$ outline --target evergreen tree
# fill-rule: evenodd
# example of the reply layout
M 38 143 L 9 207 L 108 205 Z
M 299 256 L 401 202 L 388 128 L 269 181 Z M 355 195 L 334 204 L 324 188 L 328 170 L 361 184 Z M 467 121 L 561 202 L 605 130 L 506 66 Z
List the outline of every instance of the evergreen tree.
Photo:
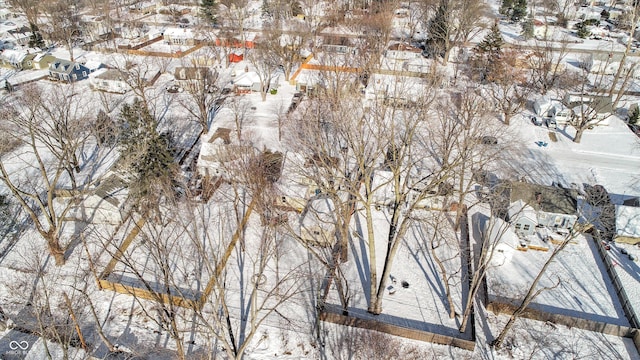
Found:
M 45 44 L 42 36 L 36 24 L 30 23 L 30 26 L 31 34 L 29 38 L 29 47 L 35 48 L 39 48 L 41 49 L 45 47 Z
M 132 105 L 127 104 L 123 106 L 120 116 L 122 130 L 119 141 L 123 162 L 126 166 L 129 173 L 128 187 L 130 196 L 134 201 L 140 211 L 157 211 L 156 215 L 160 214 L 158 207 L 161 199 L 172 198 L 173 194 L 172 190 L 173 180 L 177 171 L 177 166 L 174 160 L 173 151 L 170 136 L 158 133 L 156 120 L 142 101 L 136 99 Z
M 476 46 L 475 51 L 478 54 L 482 56 L 487 56 L 492 58 L 499 57 L 502 51 L 502 47 L 504 44 L 504 40 L 499 29 L 497 21 L 492 26 L 491 30 L 480 43 Z
M 534 34 L 534 22 L 533 13 L 529 13 L 529 15 L 525 21 L 521 23 L 521 25 L 522 29 L 521 34 L 525 39 L 529 39 L 533 38 Z
M 499 12 L 501 15 L 510 16 L 514 4 L 514 0 L 503 0 L 501 6 L 499 10 Z
M 511 20 L 515 22 L 518 22 L 526 16 L 527 12 L 527 1 L 525 0 L 515 0 L 515 1 L 511 15 Z
M 503 0 L 500 8 L 499 13 L 508 17 L 512 22 L 518 22 L 526 16 L 527 12 L 527 0 Z
M 217 5 L 216 0 L 201 0 L 200 7 L 200 15 L 204 21 L 212 25 L 216 25 L 218 21 L 217 20 L 217 8 L 216 10 Z
M 479 72 L 481 80 L 485 80 L 489 75 L 494 67 L 499 61 L 502 54 L 502 48 L 504 44 L 504 40 L 499 29 L 497 20 L 492 26 L 491 30 L 479 44 L 474 49 L 475 54 L 474 59 L 475 67 Z
M 450 21 L 449 20 L 450 15 L 449 8 L 449 0 L 441 0 L 435 15 L 429 22 L 428 27 L 428 40 L 426 45 L 428 53 L 432 56 L 443 56 L 449 45 Z
M 629 113 L 628 118 L 628 123 L 634 125 L 638 124 L 640 119 L 640 108 L 636 107 Z
M 585 22 L 580 22 L 575 25 L 576 33 L 576 35 L 581 38 L 586 38 L 590 36 L 591 34 L 590 30 L 589 30 L 587 24 L 586 26 Z

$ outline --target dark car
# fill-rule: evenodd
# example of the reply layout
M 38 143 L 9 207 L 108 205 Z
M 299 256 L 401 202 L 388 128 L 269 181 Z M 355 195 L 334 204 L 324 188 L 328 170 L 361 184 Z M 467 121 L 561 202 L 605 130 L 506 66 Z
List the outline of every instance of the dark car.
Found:
M 498 142 L 497 138 L 492 136 L 483 136 L 479 139 L 482 144 L 489 145 L 496 145 Z
M 534 116 L 532 118 L 531 116 L 531 121 L 534 125 L 538 126 L 542 126 L 543 124 L 543 123 L 542 119 Z
M 175 84 L 174 84 L 172 85 L 171 85 L 166 88 L 167 92 L 172 93 L 180 93 L 184 91 L 179 85 Z

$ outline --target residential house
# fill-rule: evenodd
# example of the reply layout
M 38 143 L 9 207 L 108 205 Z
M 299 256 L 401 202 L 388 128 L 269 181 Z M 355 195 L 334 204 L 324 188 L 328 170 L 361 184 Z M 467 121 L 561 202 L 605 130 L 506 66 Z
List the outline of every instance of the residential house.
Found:
M 572 116 L 580 121 L 582 119 L 594 125 L 609 125 L 610 119 L 614 112 L 613 103 L 611 98 L 607 96 L 594 96 L 585 99 L 583 103 L 573 103 Z
M 236 131 L 228 127 L 218 127 L 208 132 L 203 139 L 197 164 L 198 168 L 198 173 L 202 176 L 208 178 L 222 178 L 229 181 L 231 177 L 227 170 L 229 164 L 255 154 L 255 149 L 249 146 L 240 145 L 237 140 Z M 216 116 L 217 122 L 224 123 L 230 123 L 234 115 L 232 110 L 225 108 L 221 108 Z
M 19 50 L 5 50 L 0 53 L 0 66 L 20 70 L 29 69 L 33 68 L 33 61 L 32 61 L 36 54 L 29 54 L 28 52 Z
M 399 60 L 406 60 L 419 57 L 421 56 L 422 50 L 407 43 L 398 42 L 388 46 L 384 54 L 387 58 Z
M 164 40 L 173 45 L 190 46 L 195 45 L 196 41 L 195 34 L 192 29 L 184 28 L 167 28 L 163 33 Z
M 616 231 L 614 238 L 616 242 L 632 244 L 640 244 L 640 207 L 621 205 L 616 205 L 616 217 L 615 221 Z
M 519 182 L 511 182 L 508 187 L 509 191 L 509 205 L 510 215 L 508 219 L 513 226 L 520 224 L 520 229 L 516 229 L 523 233 L 530 232 L 533 224 L 533 213 L 535 212 L 536 225 L 554 229 L 572 229 L 577 221 L 577 194 L 575 190 L 554 186 L 548 186 Z M 525 225 L 529 225 L 529 229 L 525 230 Z
M 621 53 L 606 53 L 596 52 L 591 54 L 583 61 L 582 65 L 591 73 L 607 75 L 612 75 L 616 74 L 622 62 L 623 54 Z M 626 56 L 623 70 L 627 71 L 635 68 L 635 60 Z
M 48 69 L 50 64 L 54 62 L 56 59 L 53 55 L 46 53 L 37 53 L 33 59 L 32 58 L 33 69 L 39 70 L 43 70 Z
M 326 196 L 320 196 L 310 200 L 301 215 L 300 220 L 300 235 L 301 239 L 311 245 L 316 246 L 329 247 L 334 245 L 336 241 L 336 219 L 335 206 L 332 200 Z
M 232 81 L 232 84 L 236 93 L 241 93 L 260 92 L 262 87 L 260 78 L 258 74 L 254 71 L 245 71 L 235 76 Z
M 206 86 L 213 85 L 209 83 L 214 79 L 214 74 L 209 67 L 197 67 L 178 67 L 175 69 L 174 76 L 176 80 L 177 85 L 185 89 L 192 90 L 196 89 L 196 86 L 202 86 L 202 81 Z
M 154 13 L 157 11 L 158 3 L 157 3 L 153 1 L 142 1 L 144 2 L 139 2 L 130 6 L 129 9 L 130 12 L 138 12 L 144 14 L 149 14 Z
M 126 74 L 116 69 L 105 69 L 103 68 L 91 74 L 90 79 L 91 87 L 95 90 L 125 94 L 130 88 L 126 80 Z
M 82 80 L 88 78 L 90 71 L 89 69 L 80 63 L 68 61 L 68 60 L 57 59 L 49 65 L 49 80 L 58 80 L 62 81 L 71 82 Z

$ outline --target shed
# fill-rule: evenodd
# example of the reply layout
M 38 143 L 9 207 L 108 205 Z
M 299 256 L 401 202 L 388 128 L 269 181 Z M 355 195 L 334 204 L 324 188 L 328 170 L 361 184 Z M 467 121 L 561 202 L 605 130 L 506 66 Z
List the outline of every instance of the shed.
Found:
M 615 241 L 630 244 L 640 244 L 640 207 L 621 205 L 616 205 L 616 228 Z
M 336 239 L 336 221 L 335 206 L 329 197 L 319 197 L 309 200 L 307 205 L 300 218 L 300 237 L 310 245 L 327 247 L 335 245 Z
M 237 63 L 243 61 L 244 57 L 242 52 L 231 52 L 229 55 L 229 62 L 232 63 Z

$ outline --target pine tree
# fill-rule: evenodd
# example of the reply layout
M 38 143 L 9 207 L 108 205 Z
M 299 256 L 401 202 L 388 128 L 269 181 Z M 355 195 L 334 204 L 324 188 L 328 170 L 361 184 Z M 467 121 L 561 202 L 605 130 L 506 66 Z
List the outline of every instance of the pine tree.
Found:
M 533 38 L 534 34 L 534 22 L 533 13 L 529 13 L 529 15 L 525 21 L 521 23 L 521 25 L 522 29 L 521 34 L 525 39 L 529 39 Z
M 217 15 L 216 6 L 217 8 L 216 0 L 201 0 L 200 9 L 200 14 L 201 18 L 211 25 L 216 25 L 218 21 L 217 20 Z
M 474 57 L 475 68 L 479 70 L 481 79 L 483 80 L 487 79 L 493 68 L 500 60 L 502 53 L 502 48 L 504 44 L 504 40 L 499 29 L 497 20 L 492 26 L 491 30 L 479 44 L 474 49 L 475 56 Z
M 508 17 L 511 21 L 515 22 L 519 21 L 525 17 L 527 13 L 527 0 L 503 0 L 500 8 L 499 13 Z
M 157 211 L 161 199 L 172 197 L 172 186 L 177 168 L 173 154 L 173 148 L 170 137 L 166 134 L 160 134 L 157 130 L 157 122 L 143 102 L 136 99 L 132 105 L 127 104 L 123 106 L 120 116 L 122 130 L 119 141 L 123 162 L 126 166 L 129 173 L 129 179 L 128 184 L 130 197 L 134 200 L 139 210 L 144 211 Z
M 514 4 L 514 0 L 503 0 L 501 6 L 499 10 L 499 13 L 502 15 L 508 16 L 510 15 Z
M 527 12 L 527 1 L 525 0 L 515 0 L 511 15 L 511 20 L 515 22 L 518 22 L 526 16 Z
M 580 22 L 575 25 L 576 33 L 576 35 L 581 38 L 586 38 L 590 36 L 591 35 L 591 31 L 589 30 L 587 24 L 586 26 L 585 22 Z
M 30 26 L 31 34 L 29 38 L 29 47 L 34 48 L 39 48 L 41 49 L 45 47 L 45 44 L 42 36 L 36 24 L 30 23 Z
M 441 0 L 435 15 L 429 22 L 428 29 L 427 51 L 433 56 L 443 56 L 447 49 L 449 42 L 449 35 L 450 31 L 449 26 L 449 19 L 450 15 L 449 8 L 449 0 Z
M 497 22 L 493 23 L 490 33 L 486 35 L 484 39 L 477 45 L 475 49 L 476 53 L 484 56 L 495 57 L 499 57 L 502 51 L 502 47 L 504 44 L 504 40 L 502 36 Z

